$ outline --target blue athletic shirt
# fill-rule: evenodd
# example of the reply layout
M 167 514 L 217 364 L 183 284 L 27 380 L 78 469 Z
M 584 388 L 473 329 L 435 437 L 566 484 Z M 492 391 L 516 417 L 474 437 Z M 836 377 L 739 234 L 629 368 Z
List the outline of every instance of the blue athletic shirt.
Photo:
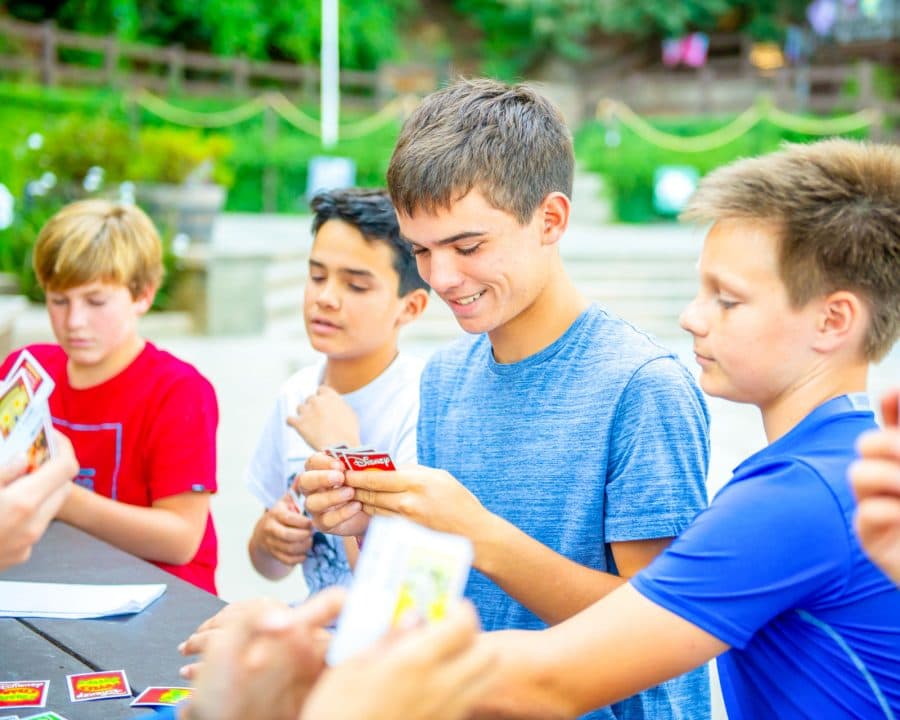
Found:
M 672 354 L 627 323 L 592 305 L 552 345 L 517 363 L 497 364 L 487 335 L 466 337 L 431 358 L 422 376 L 417 451 L 420 464 L 449 471 L 480 500 L 485 507 L 560 554 L 594 569 L 616 572 L 608 543 L 679 535 L 706 504 L 705 481 L 708 457 L 708 423 L 705 402 L 690 373 Z M 705 667 L 588 717 L 627 720 L 703 719 L 709 717 L 709 684 Z M 482 574 L 473 570 L 465 593 L 478 609 L 484 630 L 544 628 L 546 624 Z M 535 577 L 533 582 L 553 584 L 554 578 Z
M 782 437 L 738 466 L 733 477 L 708 508 L 674 544 L 631 582 L 640 593 L 732 646 L 717 660 L 729 720 L 765 718 L 799 718 L 822 719 L 900 717 L 900 592 L 865 556 L 853 530 L 854 497 L 846 476 L 849 463 L 855 458 L 854 444 L 860 433 L 877 427 L 864 395 L 843 396 L 827 401 Z

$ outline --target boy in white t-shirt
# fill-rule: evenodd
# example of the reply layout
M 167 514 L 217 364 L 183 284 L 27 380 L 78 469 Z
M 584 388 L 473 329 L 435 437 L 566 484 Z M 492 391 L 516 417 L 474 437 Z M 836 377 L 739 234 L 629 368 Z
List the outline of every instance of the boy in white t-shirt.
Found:
M 310 592 L 349 581 L 350 571 L 342 538 L 315 531 L 308 517 L 297 509 L 287 491 L 309 455 L 330 444 L 367 445 L 390 453 L 397 464 L 416 461 L 416 429 L 422 361 L 397 352 L 399 328 L 421 315 L 428 301 L 428 286 L 419 275 L 408 245 L 401 240 L 393 206 L 385 191 L 350 189 L 321 193 L 312 199 L 314 241 L 309 255 L 309 274 L 304 295 L 304 322 L 311 345 L 326 358 L 293 374 L 281 387 L 275 406 L 261 436 L 247 472 L 247 486 L 266 508 L 253 530 L 248 549 L 253 565 L 260 574 L 273 580 L 285 577 L 300 563 Z

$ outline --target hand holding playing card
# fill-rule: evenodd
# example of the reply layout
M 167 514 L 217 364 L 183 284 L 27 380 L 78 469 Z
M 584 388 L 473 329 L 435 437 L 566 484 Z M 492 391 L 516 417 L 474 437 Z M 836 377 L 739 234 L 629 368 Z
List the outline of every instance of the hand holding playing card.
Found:
M 364 513 L 361 504 L 353 500 L 354 490 L 344 486 L 344 466 L 340 460 L 322 453 L 316 453 L 307 460 L 305 471 L 299 475 L 295 482 L 304 496 L 305 508 L 309 514 L 315 527 L 327 533 L 346 536 L 362 536 L 368 527 L 369 516 Z
M 345 484 L 355 489 L 355 498 L 368 515 L 399 515 L 434 530 L 462 535 L 473 540 L 479 536 L 479 526 L 489 515 L 477 498 L 448 472 L 420 466 L 411 466 L 400 471 L 375 473 L 357 472 L 346 472 Z
M 66 437 L 55 431 L 56 455 L 29 474 L 23 474 L 28 466 L 24 459 L 0 467 L 0 570 L 13 564 L 24 562 L 30 555 L 31 547 L 41 536 L 49 523 L 56 515 L 73 487 L 71 481 L 78 471 L 78 464 L 71 445 Z
M 304 707 L 300 720 L 396 720 L 429 720 L 436 717 L 448 720 L 467 717 L 476 701 L 485 693 L 494 677 L 493 654 L 477 642 L 478 620 L 472 607 L 467 603 L 459 603 L 448 611 L 446 618 L 434 624 L 395 634 L 373 647 L 326 671 L 314 687 Z
M 311 448 L 317 451 L 338 443 L 344 443 L 351 445 L 359 445 L 359 423 L 355 413 L 348 403 L 334 389 L 321 385 L 315 394 L 310 396 L 296 408 L 296 415 L 287 417 L 287 424 L 294 428 Z
M 255 530 L 259 546 L 284 565 L 293 566 L 303 563 L 312 545 L 312 521 L 299 511 L 290 495 L 286 494 L 269 509 Z
M 197 678 L 196 689 L 183 717 L 192 720 L 296 720 L 309 690 L 324 668 L 325 645 L 321 630 L 334 620 L 340 610 L 345 593 L 335 587 L 315 596 L 296 609 L 273 611 L 269 609 L 242 613 L 213 637 L 204 656 L 204 662 Z

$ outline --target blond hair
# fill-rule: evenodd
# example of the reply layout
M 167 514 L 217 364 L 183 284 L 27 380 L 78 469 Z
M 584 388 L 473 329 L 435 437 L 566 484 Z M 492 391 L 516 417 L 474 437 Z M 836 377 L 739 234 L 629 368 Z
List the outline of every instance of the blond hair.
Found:
M 549 100 L 527 85 L 509 85 L 489 79 L 462 79 L 426 97 L 405 122 L 388 166 L 387 182 L 392 201 L 399 212 L 412 216 L 418 211 L 432 212 L 440 208 L 448 208 L 475 187 L 493 207 L 512 214 L 521 224 L 527 224 L 542 201 L 550 192 L 561 192 L 571 198 L 574 167 L 572 139 L 561 113 Z
M 75 202 L 62 208 L 44 226 L 38 235 L 34 249 L 33 264 L 39 283 L 44 290 L 60 291 L 97 281 L 126 286 L 134 299 L 148 289 L 157 290 L 163 277 L 162 248 L 159 236 L 152 222 L 139 207 L 98 199 Z
M 730 218 L 774 221 L 779 229 L 779 273 L 793 307 L 801 307 L 812 299 L 841 289 L 859 294 L 869 307 L 871 318 L 862 349 L 869 360 L 878 360 L 888 352 L 900 334 L 900 147 L 832 138 L 811 144 L 787 144 L 779 151 L 762 157 L 740 160 L 706 175 L 681 216 L 686 220 L 714 221 Z

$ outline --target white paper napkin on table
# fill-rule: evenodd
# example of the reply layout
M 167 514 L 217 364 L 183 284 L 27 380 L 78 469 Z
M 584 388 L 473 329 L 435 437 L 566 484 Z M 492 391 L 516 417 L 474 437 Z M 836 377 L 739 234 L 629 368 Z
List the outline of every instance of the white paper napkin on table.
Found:
M 51 583 L 41 582 L 0 581 L 0 617 L 32 617 L 74 619 L 96 618 L 141 612 L 166 591 L 166 584 L 139 584 L 105 585 Z

